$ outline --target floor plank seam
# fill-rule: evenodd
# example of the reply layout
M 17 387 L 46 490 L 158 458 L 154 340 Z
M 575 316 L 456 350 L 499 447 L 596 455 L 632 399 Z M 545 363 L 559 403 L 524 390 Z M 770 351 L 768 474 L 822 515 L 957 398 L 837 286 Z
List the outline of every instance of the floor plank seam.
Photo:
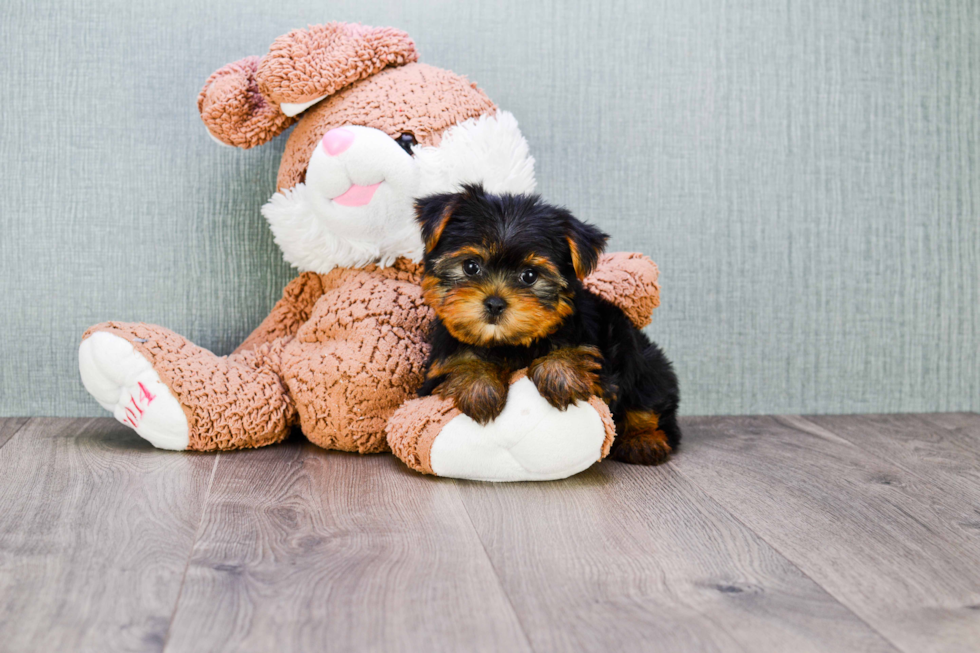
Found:
M 918 473 L 906 467 L 896 460 L 884 457 L 877 451 L 865 447 L 851 439 L 834 431 L 827 427 L 817 423 L 805 416 L 800 415 L 795 417 L 803 421 L 813 429 L 829 432 L 834 436 L 854 447 L 883 465 L 896 467 L 907 473 L 928 483 L 930 481 L 924 478 Z M 790 421 L 789 424 L 792 428 L 799 428 L 799 426 Z M 811 435 L 820 435 L 820 433 L 811 433 Z M 950 444 L 956 444 L 954 441 Z
M 13 433 L 2 442 L 0 442 L 0 449 L 4 446 L 9 442 L 14 439 L 17 435 L 24 431 L 26 427 L 33 422 L 35 418 L 28 417 L 25 420 Z
M 824 430 L 856 447 L 862 451 L 874 456 L 878 460 L 893 465 L 921 478 L 917 473 L 904 467 L 899 463 L 892 460 L 883 458 L 873 450 L 865 448 L 856 442 L 831 430 L 827 427 L 814 422 L 810 417 L 825 417 L 820 415 L 813 415 L 809 416 L 799 415 L 798 418 L 803 420 L 813 427 Z M 924 427 L 938 430 L 953 435 L 957 435 L 957 430 L 938 423 L 921 414 L 913 414 L 897 414 L 903 417 L 916 421 Z M 964 452 L 975 454 L 976 450 L 971 448 L 955 439 L 947 439 L 944 443 Z M 861 414 L 854 417 L 867 417 Z
M 154 450 L 110 418 L 0 418 L 0 492 L 0 539 L 0 614 L 0 642 L 47 643 L 42 650 L 116 649 L 177 653 L 186 650 L 295 650 L 289 645 L 316 649 L 321 642 L 394 642 L 391 651 L 423 637 L 446 650 L 508 650 L 535 653 L 593 642 L 595 650 L 864 650 L 888 653 L 954 650 L 979 636 L 975 574 L 962 566 L 964 553 L 975 552 L 980 420 L 974 413 L 861 416 L 751 416 L 740 420 L 691 420 L 690 446 L 662 467 L 651 469 L 609 462 L 566 482 L 503 484 L 424 478 L 417 497 L 413 481 L 390 478 L 392 458 L 338 456 L 335 465 L 297 466 L 290 445 L 267 450 L 261 466 L 231 455 L 219 479 L 220 454 L 178 454 Z M 276 484 L 260 497 L 296 496 L 298 504 L 283 501 L 256 530 L 290 528 L 290 537 L 269 545 L 286 549 L 252 574 L 250 522 L 225 506 L 226 479 L 238 479 L 239 465 L 249 470 L 248 480 L 227 490 L 235 494 L 269 478 L 299 477 Z M 364 616 L 356 624 L 382 625 L 376 637 L 315 622 L 314 598 Z M 443 602 L 443 579 L 432 584 L 431 566 L 467 572 Z M 466 535 L 466 522 L 483 550 L 492 580 Z M 293 618 L 259 620 L 265 603 Z M 231 554 L 212 558 L 212 531 Z M 399 584 L 390 584 L 386 561 L 399 561 Z M 293 442 L 319 461 L 324 452 L 312 443 Z M 611 577 L 602 568 L 614 555 L 625 562 Z M 328 528 L 298 516 L 336 515 Z M 380 595 L 392 611 L 355 610 L 347 606 L 376 606 Z M 447 605 L 443 611 L 419 603 L 419 595 Z M 387 627 L 391 623 L 423 624 L 424 631 Z M 174 596 L 166 629 L 160 632 L 169 596 Z M 322 551 L 341 551 L 341 560 L 324 560 Z M 157 593 L 148 601 L 144 579 L 150 579 Z M 404 600 L 387 592 L 413 588 Z
M 216 474 L 216 470 L 220 460 L 221 454 L 217 452 L 212 468 L 206 491 L 202 503 L 197 527 L 188 554 L 184 569 L 181 575 L 180 584 L 172 612 L 168 621 L 168 626 L 166 631 L 160 653 L 164 653 L 167 649 L 169 642 L 174 620 L 181 601 L 183 589 L 186 581 L 186 577 L 194 554 L 194 550 L 203 530 L 205 512 L 209 502 L 213 483 Z
M 463 501 L 459 490 L 459 480 L 453 479 L 453 484 L 457 491 L 456 493 L 457 499 L 462 506 L 474 536 L 480 544 L 481 549 L 484 553 L 485 558 L 493 573 L 494 577 L 497 581 L 498 587 L 506 600 L 520 628 L 523 637 L 530 651 L 536 650 L 532 644 L 525 625 L 521 618 L 520 613 L 516 609 L 509 594 L 506 590 L 486 547 L 482 538 L 474 523 L 471 515 L 465 501 Z
M 883 465 L 897 468 L 927 486 L 933 486 L 935 482 L 920 472 L 908 467 L 899 460 L 883 456 L 872 448 L 867 447 L 823 425 L 816 423 L 804 416 L 796 416 L 814 428 L 827 431 L 858 449 L 867 456 L 874 459 Z M 962 544 L 951 540 L 943 534 L 923 523 L 911 515 L 907 515 L 909 519 L 915 519 L 935 537 L 948 545 L 957 549 L 962 553 L 966 561 L 971 560 L 975 554 L 974 550 L 964 549 Z M 926 420 L 915 417 L 914 419 L 925 426 L 952 431 L 938 424 L 933 424 Z M 960 450 L 969 451 L 967 447 L 962 446 L 956 441 L 951 440 L 946 443 Z
M 675 472 L 703 492 L 708 499 L 719 509 L 730 515 L 732 519 L 752 533 L 781 557 L 804 577 L 810 580 L 856 619 L 867 626 L 870 630 L 876 633 L 898 653 L 919 653 L 915 651 L 907 651 L 856 612 L 855 609 L 805 571 L 792 559 L 785 554 L 777 545 L 770 541 L 715 498 L 709 491 L 671 463 L 667 463 L 673 467 Z
M 957 435 L 957 429 L 946 426 L 929 418 L 929 414 L 923 415 L 916 415 L 915 418 L 922 423 L 930 427 L 942 430 L 944 432 L 953 435 Z M 966 451 L 972 454 L 977 452 L 973 449 L 972 449 L 954 438 L 947 441 L 960 450 Z M 972 433 L 967 434 L 972 437 Z
M 807 416 L 800 415 L 799 418 L 815 429 L 825 430 L 840 438 L 883 464 L 893 466 L 929 484 L 931 479 L 923 477 L 921 473 L 907 467 L 898 460 L 884 457 L 871 448 L 866 447 L 859 443 L 824 426 L 813 421 Z M 952 429 L 912 416 L 915 420 L 920 422 L 924 425 L 950 433 L 955 433 Z M 958 449 L 971 453 L 975 453 L 955 440 L 949 439 L 943 444 L 948 444 Z
M 883 465 L 891 466 L 900 470 L 927 485 L 932 485 L 933 481 L 920 472 L 908 467 L 899 460 L 883 456 L 872 448 L 867 447 L 858 442 L 812 420 L 805 416 L 795 416 L 805 422 L 813 428 L 830 432 L 836 437 L 840 438 Z M 949 545 L 961 550 L 968 558 L 973 555 L 973 551 L 963 550 L 960 544 L 951 541 L 941 534 L 929 529 L 938 538 Z M 943 426 L 918 417 L 912 417 L 924 426 L 942 430 L 949 433 L 953 433 L 952 429 Z M 974 453 L 964 446 L 954 440 L 948 440 L 947 444 L 951 445 L 957 449 L 967 452 Z

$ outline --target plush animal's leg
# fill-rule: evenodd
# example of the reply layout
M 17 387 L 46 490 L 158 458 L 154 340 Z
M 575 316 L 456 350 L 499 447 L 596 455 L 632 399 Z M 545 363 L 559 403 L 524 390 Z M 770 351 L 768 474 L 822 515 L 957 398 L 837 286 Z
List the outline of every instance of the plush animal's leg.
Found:
M 108 322 L 93 327 L 86 332 L 79 350 L 79 366 L 85 388 L 121 422 L 133 428 L 143 437 L 159 448 L 207 451 L 258 447 L 285 439 L 296 416 L 296 410 L 278 373 L 279 360 L 284 342 L 280 339 L 228 357 L 219 357 L 162 327 L 144 324 Z
M 422 301 L 418 265 L 400 258 L 390 268 L 337 268 L 323 278 L 324 292 L 308 319 L 284 349 L 281 361 L 281 374 L 297 407 L 299 424 L 304 435 L 319 447 L 363 453 L 388 451 L 384 430 L 390 416 L 422 384 L 428 349 L 424 339 L 433 315 Z
M 595 396 L 561 411 L 549 404 L 526 375 L 519 372 L 512 377 L 504 409 L 496 419 L 485 425 L 481 425 L 458 410 L 451 399 L 432 396 L 406 401 L 389 420 L 385 432 L 392 452 L 411 468 L 423 473 L 447 477 L 489 481 L 521 481 L 562 479 L 582 471 L 607 455 L 615 434 L 612 417 L 606 404 Z
M 424 474 L 434 474 L 431 461 L 431 451 L 433 443 L 448 423 L 459 416 L 466 416 L 456 407 L 453 399 L 434 395 L 426 397 L 408 400 L 391 416 L 386 425 L 386 436 L 388 445 L 393 453 L 409 467 Z
M 652 411 L 635 410 L 626 412 L 624 419 L 617 424 L 618 435 L 610 455 L 615 460 L 632 464 L 649 465 L 656 465 L 666 461 L 679 439 L 679 431 L 673 411 L 669 413 L 658 414 Z

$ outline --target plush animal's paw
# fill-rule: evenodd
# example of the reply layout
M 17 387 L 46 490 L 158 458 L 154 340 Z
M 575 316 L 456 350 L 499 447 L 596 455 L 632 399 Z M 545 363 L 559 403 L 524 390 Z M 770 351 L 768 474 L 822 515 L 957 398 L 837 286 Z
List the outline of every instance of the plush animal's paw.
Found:
M 85 389 L 120 422 L 132 428 L 155 447 L 163 449 L 184 450 L 188 448 L 189 430 L 186 416 L 181 406 L 146 358 L 137 351 L 129 341 L 112 333 L 97 331 L 83 341 L 79 349 L 79 369 Z
M 596 397 L 570 406 L 566 411 L 559 411 L 543 399 L 530 379 L 521 377 L 510 385 L 506 406 L 497 419 L 484 426 L 454 408 L 451 402 L 437 397 L 427 397 L 409 401 L 398 410 L 388 423 L 387 436 L 392 451 L 409 466 L 418 471 L 445 477 L 490 481 L 533 481 L 561 479 L 581 472 L 606 455 L 614 434 L 612 419 L 607 406 Z
M 577 401 L 587 401 L 590 396 L 599 394 L 600 390 L 597 372 L 601 367 L 600 361 L 601 355 L 597 348 L 588 346 L 558 349 L 532 362 L 528 369 L 528 375 L 542 396 L 554 407 L 563 410 Z

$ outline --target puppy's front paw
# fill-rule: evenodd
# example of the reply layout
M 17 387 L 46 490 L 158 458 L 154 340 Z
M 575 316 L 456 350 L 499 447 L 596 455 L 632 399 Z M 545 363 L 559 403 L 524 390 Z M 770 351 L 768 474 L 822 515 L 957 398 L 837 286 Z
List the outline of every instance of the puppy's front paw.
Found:
M 601 393 L 597 371 L 601 368 L 601 354 L 597 348 L 588 346 L 558 349 L 532 362 L 528 369 L 528 375 L 542 396 L 552 405 L 562 411 L 577 401 L 586 401 L 590 396 Z
M 475 379 L 468 382 L 462 387 L 457 389 L 453 397 L 457 408 L 478 423 L 484 425 L 497 418 L 503 410 L 506 403 L 506 386 L 497 383 L 492 379 Z
M 436 388 L 435 393 L 444 398 L 452 398 L 459 410 L 477 422 L 484 425 L 493 420 L 502 412 L 506 403 L 508 384 L 507 375 L 504 370 L 493 364 L 475 359 L 465 359 L 446 363 L 434 368 L 440 374 L 446 375 L 445 380 Z

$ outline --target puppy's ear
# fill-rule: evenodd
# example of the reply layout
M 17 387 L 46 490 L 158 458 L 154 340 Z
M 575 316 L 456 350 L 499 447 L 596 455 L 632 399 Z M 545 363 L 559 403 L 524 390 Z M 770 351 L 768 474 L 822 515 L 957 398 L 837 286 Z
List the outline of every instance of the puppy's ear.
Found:
M 566 218 L 566 239 L 568 243 L 576 276 L 581 280 L 588 276 L 595 268 L 598 262 L 600 254 L 604 251 L 608 238 L 606 234 L 593 225 L 582 222 L 566 211 L 562 211 Z
M 420 225 L 426 253 L 431 252 L 437 245 L 447 224 L 451 220 L 453 212 L 456 208 L 459 197 L 457 194 L 438 194 L 421 198 L 415 201 L 416 220 Z

